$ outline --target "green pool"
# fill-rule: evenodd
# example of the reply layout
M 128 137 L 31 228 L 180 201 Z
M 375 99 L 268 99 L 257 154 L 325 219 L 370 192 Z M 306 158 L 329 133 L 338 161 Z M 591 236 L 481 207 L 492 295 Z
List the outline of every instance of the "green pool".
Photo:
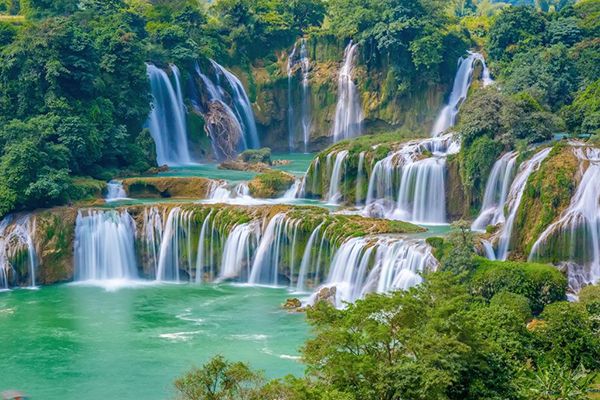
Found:
M 216 354 L 221 354 L 230 359 L 249 362 L 252 367 L 264 370 L 268 377 L 282 377 L 288 374 L 303 374 L 303 367 L 298 360 L 298 350 L 307 336 L 308 330 L 304 315 L 287 313 L 279 305 L 290 295 L 283 289 L 220 285 L 159 285 L 141 284 L 112 291 L 97 287 L 70 285 L 44 287 L 38 290 L 17 290 L 0 293 L 0 392 L 7 389 L 18 389 L 37 399 L 53 400 L 84 399 L 166 399 L 174 397 L 172 381 L 191 367 L 200 365 Z

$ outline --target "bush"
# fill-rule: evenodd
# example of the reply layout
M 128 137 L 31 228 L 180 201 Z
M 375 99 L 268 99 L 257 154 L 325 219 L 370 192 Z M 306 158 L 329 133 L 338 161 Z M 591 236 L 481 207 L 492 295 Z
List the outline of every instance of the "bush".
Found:
M 521 295 L 527 298 L 533 312 L 538 313 L 542 311 L 545 305 L 566 299 L 567 280 L 563 274 L 555 268 L 549 265 L 519 262 L 509 262 L 493 261 L 478 257 L 476 260 L 477 266 L 470 283 L 471 292 L 490 299 L 498 293 L 505 291 Z
M 260 149 L 251 149 L 243 151 L 239 156 L 242 161 L 249 163 L 258 163 L 260 162 L 271 165 L 271 148 L 262 148 Z
M 248 183 L 251 195 L 258 198 L 274 198 L 279 197 L 287 190 L 291 187 L 295 180 L 294 176 L 281 171 L 272 171 L 258 175 Z

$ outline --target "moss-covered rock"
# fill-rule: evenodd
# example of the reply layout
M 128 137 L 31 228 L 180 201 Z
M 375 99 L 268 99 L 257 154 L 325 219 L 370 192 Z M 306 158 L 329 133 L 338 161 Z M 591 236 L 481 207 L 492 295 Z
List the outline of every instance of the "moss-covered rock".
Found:
M 511 257 L 520 258 L 526 258 L 539 235 L 554 221 L 558 218 L 568 205 L 580 179 L 578 172 L 579 161 L 570 146 L 560 143 L 555 146 L 537 171 L 531 175 L 526 185 L 513 230 L 515 237 L 513 241 L 515 248 L 511 253 Z
M 212 182 L 210 179 L 199 177 L 140 177 L 136 178 L 128 178 L 123 180 L 123 186 L 128 196 L 135 198 L 206 198 Z
M 60 282 L 64 282 L 72 280 L 74 275 L 74 264 L 73 259 L 75 232 L 75 225 L 77 214 L 77 209 L 72 207 L 67 208 L 65 207 L 41 211 L 34 214 L 35 225 L 35 230 L 33 235 L 39 264 L 37 280 L 38 284 L 46 285 Z
M 259 198 L 276 198 L 281 197 L 282 194 L 292 186 L 295 180 L 294 176 L 286 172 L 275 170 L 271 170 L 271 171 L 258 175 L 248 182 L 248 186 L 250 190 L 250 194 L 254 197 Z

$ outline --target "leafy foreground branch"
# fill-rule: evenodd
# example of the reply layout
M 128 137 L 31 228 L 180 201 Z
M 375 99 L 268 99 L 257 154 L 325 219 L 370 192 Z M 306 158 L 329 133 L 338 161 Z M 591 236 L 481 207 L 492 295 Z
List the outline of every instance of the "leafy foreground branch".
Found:
M 490 300 L 473 293 L 467 278 L 443 271 L 428 275 L 424 284 L 405 292 L 401 291 L 386 295 L 371 295 L 341 311 L 321 302 L 307 312 L 307 317 L 314 330 L 314 338 L 307 341 L 301 352 L 308 369 L 304 378 L 291 377 L 266 383 L 262 374 L 251 371 L 246 364 L 226 362 L 222 357 L 216 357 L 203 367 L 192 371 L 176 381 L 175 385 L 181 399 L 280 399 L 284 400 L 341 399 L 560 399 L 565 400 L 586 399 L 600 363 L 600 287 L 584 288 L 580 301 L 572 303 L 561 301 L 547 305 L 539 315 L 533 316 L 528 298 L 506 291 L 497 292 Z

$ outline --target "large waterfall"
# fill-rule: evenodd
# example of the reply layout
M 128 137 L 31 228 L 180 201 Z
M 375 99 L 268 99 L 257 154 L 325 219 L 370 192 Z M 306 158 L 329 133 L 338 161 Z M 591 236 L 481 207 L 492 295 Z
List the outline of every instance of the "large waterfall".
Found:
M 366 215 L 390 218 L 429 224 L 446 223 L 445 183 L 446 177 L 446 155 L 457 153 L 460 147 L 450 134 L 440 137 L 410 142 L 376 163 L 370 176 L 365 211 Z M 426 153 L 433 156 L 423 158 Z
M 85 213 L 80 211 L 77 216 L 75 232 L 75 281 L 129 280 L 137 278 L 137 266 L 135 248 L 135 223 L 129 214 L 125 211 L 99 211 L 93 210 Z
M 165 71 L 149 63 L 147 69 L 153 97 L 152 108 L 148 122 L 148 127 L 156 145 L 157 161 L 159 165 L 184 165 L 193 163 L 188 148 L 186 114 L 180 83 L 180 74 L 178 69 L 174 64 L 168 68 L 173 76 L 173 83 Z
M 270 216 L 259 213 L 241 223 L 227 222 L 229 213 L 236 213 L 235 209 L 203 207 L 193 210 L 180 205 L 166 210 L 151 206 L 144 208 L 143 214 L 134 213 L 141 220 L 138 225 L 127 211 L 105 210 L 83 210 L 77 216 L 75 250 L 75 278 L 79 281 L 103 281 L 130 280 L 142 275 L 154 280 L 176 282 L 231 281 L 256 285 L 282 286 L 302 292 L 323 286 L 335 286 L 338 294 L 336 302 L 353 301 L 367 293 L 407 288 L 420 282 L 419 273 L 436 268 L 436 264 L 428 246 L 421 240 L 411 240 L 386 235 L 344 239 L 338 238 L 339 230 L 328 220 L 310 228 L 305 221 L 285 211 Z
M 526 185 L 530 175 L 539 169 L 540 165 L 550 152 L 552 148 L 545 148 L 537 153 L 530 159 L 521 164 L 515 177 L 511 185 L 507 199 L 505 203 L 508 210 L 508 215 L 505 222 L 497 233 L 498 241 L 496 253 L 496 259 L 505 261 L 508 257 L 511 243 L 513 227 Z
M 310 62 L 305 38 L 300 40 L 300 48 L 299 52 L 296 43 L 288 57 L 287 71 L 288 81 L 288 138 L 290 152 L 296 148 L 297 132 L 300 131 L 303 140 L 304 152 L 308 152 L 308 146 L 310 139 L 311 123 L 311 110 L 309 89 L 309 82 Z M 294 79 L 294 75 L 298 69 L 298 64 L 301 74 L 301 102 L 300 117 L 298 121 L 294 105 L 293 86 Z
M 496 161 L 492 169 L 486 185 L 481 211 L 478 217 L 472 224 L 472 229 L 476 231 L 484 231 L 488 225 L 495 225 L 505 222 L 505 205 L 509 188 L 515 173 L 516 162 L 518 154 L 515 152 L 508 152 Z
M 451 127 L 455 125 L 457 116 L 461 105 L 466 100 L 468 92 L 472 79 L 475 66 L 477 61 L 481 63 L 483 68 L 482 79 L 483 86 L 487 86 L 493 82 L 490 77 L 489 71 L 482 55 L 478 53 L 470 52 L 466 58 L 460 58 L 458 62 L 458 69 L 454 81 L 452 90 L 447 104 L 440 113 L 432 129 L 432 136 L 438 136 Z
M 331 134 L 334 142 L 344 139 L 355 137 L 362 134 L 363 111 L 361 106 L 360 95 L 353 79 L 353 75 L 357 56 L 358 44 L 355 44 L 351 41 L 347 46 L 344 53 L 344 60 L 339 73 L 338 82 L 338 97 L 333 128 Z
M 16 281 L 16 266 L 12 263 L 19 263 L 18 256 L 23 250 L 26 254 L 26 262 L 25 269 L 29 279 L 30 287 L 36 287 L 36 274 L 38 261 L 34 243 L 33 234 L 35 230 L 35 223 L 33 219 L 30 215 L 25 215 L 17 217 L 8 214 L 0 223 L 0 290 L 9 288 L 11 281 Z
M 559 220 L 553 223 L 542 233 L 533 246 L 529 257 L 530 261 L 570 262 L 568 270 L 570 288 L 577 290 L 586 285 L 597 283 L 600 277 L 600 149 L 590 148 L 576 148 L 575 152 L 582 165 L 588 165 L 568 208 L 562 214 Z

